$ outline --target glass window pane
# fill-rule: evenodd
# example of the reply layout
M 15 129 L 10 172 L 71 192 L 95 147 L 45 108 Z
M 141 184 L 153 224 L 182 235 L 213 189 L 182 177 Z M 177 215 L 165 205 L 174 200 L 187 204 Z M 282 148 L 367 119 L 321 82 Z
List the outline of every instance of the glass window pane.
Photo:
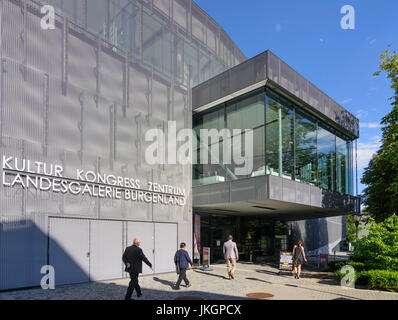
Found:
M 258 92 L 240 100 L 235 103 L 229 104 L 226 109 L 227 123 L 227 127 L 232 133 L 234 129 L 241 129 L 242 131 L 240 135 L 241 146 L 241 150 L 235 150 L 235 144 L 231 143 L 233 147 L 233 155 L 241 155 L 247 157 L 249 152 L 253 154 L 253 158 L 250 157 L 249 161 L 251 161 L 253 170 L 248 176 L 256 176 L 265 174 L 265 148 L 264 111 L 265 98 L 263 93 Z M 251 129 L 253 130 L 253 151 L 246 150 L 245 145 L 246 136 L 244 130 Z M 242 165 L 236 166 L 234 160 L 229 167 L 233 173 L 236 167 L 242 167 Z M 238 178 L 242 178 L 244 176 L 238 176 Z
M 296 158 L 296 167 L 295 180 L 300 182 L 312 184 L 316 184 L 317 168 L 316 170 L 317 160 L 317 127 L 316 120 L 297 108 L 296 107 L 295 122 L 295 136 Z
M 318 171 L 319 187 L 330 190 L 335 191 L 335 167 L 336 145 L 335 135 L 331 131 L 326 125 L 320 124 L 318 131 Z
M 94 33 L 96 34 L 100 34 L 105 37 L 106 15 L 106 1 L 104 0 L 87 0 L 87 21 L 88 29 Z
M 337 187 L 337 191 L 343 193 L 349 193 L 349 187 L 348 183 L 349 179 L 349 142 L 337 136 L 336 139 L 336 173 Z
M 226 168 L 223 164 L 223 149 L 224 145 L 222 139 L 213 140 L 209 138 L 207 142 L 200 139 L 201 135 L 200 129 L 215 129 L 220 130 L 225 128 L 224 115 L 224 107 L 220 107 L 204 114 L 195 115 L 193 123 L 195 132 L 196 132 L 199 138 L 197 156 L 197 165 L 194 165 L 193 172 L 193 185 L 216 183 L 226 181 L 227 172 Z M 207 157 L 207 165 L 200 157 L 201 151 L 204 151 Z M 218 150 L 219 157 L 213 152 L 214 148 Z M 219 163 L 215 162 L 218 157 Z
M 161 56 L 162 48 L 162 24 L 153 17 L 155 16 L 144 13 L 143 16 L 143 40 L 142 38 L 143 57 L 144 61 L 152 65 L 155 69 L 162 70 L 162 54 Z
M 293 112 L 286 101 L 280 98 L 275 94 L 267 90 L 266 124 L 266 168 L 267 174 L 279 175 L 280 176 L 291 179 L 293 176 L 294 157 L 293 159 Z

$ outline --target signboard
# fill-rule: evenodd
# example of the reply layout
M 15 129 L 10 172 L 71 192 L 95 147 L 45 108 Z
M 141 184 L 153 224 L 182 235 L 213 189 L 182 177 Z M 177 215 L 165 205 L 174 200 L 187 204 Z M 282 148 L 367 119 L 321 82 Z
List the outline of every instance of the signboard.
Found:
M 210 248 L 208 247 L 203 247 L 203 260 L 202 260 L 204 268 L 205 267 L 209 267 L 210 265 Z
M 320 254 L 319 256 L 319 260 L 318 262 L 319 268 L 326 269 L 327 269 L 328 265 L 328 254 Z
M 11 188 L 20 187 L 27 189 L 65 194 L 88 196 L 94 198 L 99 198 L 120 200 L 178 206 L 184 206 L 186 202 L 185 199 L 185 190 L 179 187 L 148 181 L 144 185 L 140 180 L 133 177 L 117 176 L 112 174 L 102 173 L 90 170 L 76 169 L 76 175 L 68 177 L 64 176 L 64 167 L 60 165 L 10 156 L 3 155 L 2 160 L 2 173 L 1 182 L 2 186 Z
M 280 255 L 280 262 L 279 269 L 285 271 L 292 271 L 293 269 L 293 257 L 292 252 L 282 252 L 281 250 Z

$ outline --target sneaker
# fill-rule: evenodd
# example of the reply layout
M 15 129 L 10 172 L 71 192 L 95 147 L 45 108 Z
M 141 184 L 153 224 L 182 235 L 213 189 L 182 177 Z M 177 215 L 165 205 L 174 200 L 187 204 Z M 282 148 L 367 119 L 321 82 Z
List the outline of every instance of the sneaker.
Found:
M 142 292 L 141 294 L 137 294 L 137 298 L 140 298 L 142 296 Z
M 190 283 L 186 285 L 186 288 L 188 288 L 192 286 Z
M 173 290 L 180 290 L 180 287 L 173 286 Z

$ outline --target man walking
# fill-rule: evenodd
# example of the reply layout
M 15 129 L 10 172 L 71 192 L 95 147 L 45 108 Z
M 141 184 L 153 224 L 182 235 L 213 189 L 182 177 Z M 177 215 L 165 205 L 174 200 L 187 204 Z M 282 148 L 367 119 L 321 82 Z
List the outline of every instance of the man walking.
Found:
M 125 296 L 125 300 L 130 300 L 135 288 L 137 295 L 138 299 L 142 294 L 141 289 L 139 285 L 138 280 L 139 273 L 142 273 L 142 261 L 146 263 L 153 271 L 152 264 L 148 260 L 144 254 L 141 248 L 139 248 L 140 244 L 140 240 L 138 238 L 134 238 L 133 245 L 126 248 L 122 257 L 123 262 L 126 266 L 125 271 L 129 273 L 131 279 Z
M 229 280 L 234 279 L 234 275 L 236 264 L 239 258 L 236 243 L 231 240 L 233 239 L 232 235 L 229 235 L 228 239 L 229 240 L 224 243 L 223 249 L 224 259 L 225 259 L 227 263 L 227 267 L 229 278 Z
M 192 267 L 193 265 L 192 261 L 188 253 L 186 250 L 186 245 L 183 241 L 180 245 L 180 250 L 177 251 L 174 258 L 174 262 L 176 265 L 178 271 L 179 269 L 179 277 L 176 284 L 174 288 L 174 289 L 179 291 L 182 280 L 184 280 L 185 283 L 187 288 L 191 286 L 191 285 L 186 275 L 186 271 L 189 267 L 189 263 Z

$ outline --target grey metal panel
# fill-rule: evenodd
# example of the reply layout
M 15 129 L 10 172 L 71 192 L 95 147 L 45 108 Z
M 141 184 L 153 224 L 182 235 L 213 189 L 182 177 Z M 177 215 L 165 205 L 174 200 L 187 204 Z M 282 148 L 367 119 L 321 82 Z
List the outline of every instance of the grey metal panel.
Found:
M 256 200 L 260 200 L 269 198 L 268 189 L 268 184 L 269 176 L 265 175 L 267 176 L 263 176 L 257 177 L 255 179 L 255 191 L 256 195 L 255 198 Z
M 220 183 L 209 185 L 209 193 L 208 200 L 212 202 L 213 203 L 226 203 L 230 201 L 230 186 L 229 182 L 225 183 Z
M 177 224 L 169 223 L 155 223 L 155 272 L 157 273 L 170 272 L 175 271 L 174 258 L 175 253 L 177 249 Z M 186 239 L 185 242 L 191 241 L 190 239 Z
M 322 189 L 318 188 L 319 187 L 310 186 L 310 204 L 311 206 L 322 207 Z
M 282 200 L 283 198 L 283 184 L 282 186 L 283 181 L 282 178 L 276 176 L 270 175 L 269 178 L 269 182 L 268 186 L 269 190 L 269 198 L 271 199 L 278 200 Z
M 310 205 L 310 186 L 306 184 L 302 183 L 297 183 L 296 186 L 296 202 L 302 204 L 306 205 Z
M 125 11 L 132 24 L 126 29 L 122 29 L 123 18 L 107 26 L 100 9 L 91 11 L 88 29 L 84 29 L 83 8 L 84 1 L 76 1 L 77 17 L 73 17 L 72 6 L 57 9 L 57 29 L 45 31 L 40 28 L 40 4 L 26 0 L 30 11 L 25 11 L 22 1 L 2 0 L 1 28 L 2 32 L 1 55 L 3 70 L 1 89 L 1 153 L 49 163 L 63 164 L 65 177 L 75 177 L 77 168 L 139 178 L 143 187 L 152 177 L 152 168 L 144 163 L 144 137 L 146 130 L 172 119 L 177 121 L 177 128 L 190 128 L 192 119 L 191 96 L 188 84 L 182 85 L 178 80 L 177 71 L 170 68 L 179 65 L 182 80 L 186 80 L 188 67 L 184 49 L 188 44 L 194 50 L 193 55 L 204 56 L 208 62 L 206 72 L 201 69 L 193 82 L 209 78 L 246 59 L 242 53 L 216 23 L 195 4 L 190 1 L 178 1 L 179 7 L 174 7 L 174 0 L 130 1 Z M 163 218 L 181 221 L 188 230 L 180 233 L 189 235 L 191 223 L 191 171 L 188 165 L 159 176 L 162 181 L 172 181 L 175 185 L 184 186 L 187 191 L 186 206 L 162 210 L 159 216 L 153 215 L 153 205 L 128 201 L 99 199 L 47 192 L 25 191 L 18 187 L 0 189 L 0 216 L 12 215 L 30 217 L 35 214 L 92 218 L 131 219 L 149 220 Z M 139 10 L 142 6 L 151 15 L 149 19 L 163 21 L 165 28 L 156 38 L 165 44 L 172 38 L 178 38 L 179 44 L 168 52 L 164 46 L 164 58 L 170 55 L 169 64 L 158 70 L 154 62 L 141 57 L 142 43 L 142 27 Z M 93 20 L 106 28 L 103 32 L 93 26 Z M 68 28 L 63 28 L 63 14 L 68 17 Z M 129 41 L 123 42 L 126 36 L 135 43 L 129 48 Z M 130 93 L 130 101 L 127 105 L 126 91 Z M 89 10 L 96 1 L 90 1 L 87 6 Z M 192 19 L 191 7 L 197 20 Z M 72 228 L 67 222 L 64 229 Z M 129 16 L 134 11 L 136 18 Z M 126 72 L 128 62 L 130 70 Z
M 98 220 L 90 220 L 90 280 L 94 281 L 119 278 L 123 278 L 123 264 L 121 259 L 123 252 L 123 223 L 120 221 Z
M 55 285 L 78 283 L 89 281 L 89 264 L 90 260 L 89 255 L 90 250 L 89 245 L 89 221 L 81 219 L 50 218 L 49 223 L 49 264 L 53 266 L 55 270 Z
M 193 206 L 197 206 L 204 205 L 210 203 L 209 198 L 208 199 L 210 192 L 210 185 L 200 185 L 202 186 L 197 186 L 192 188 L 193 198 Z
M 139 222 L 127 222 L 127 241 L 126 239 L 127 246 L 133 245 L 133 239 L 138 238 L 142 241 L 140 246 L 148 260 L 154 265 L 154 250 L 155 246 L 154 231 L 154 227 L 153 223 Z M 149 274 L 153 273 L 151 269 L 143 262 L 143 274 Z
M 296 202 L 296 187 L 297 183 L 293 181 L 286 179 L 282 179 L 282 197 L 283 201 L 294 202 Z
M 256 193 L 254 181 L 251 179 L 241 179 L 243 180 L 239 180 L 231 181 L 230 185 L 231 191 L 231 202 L 242 201 L 249 199 L 255 199 L 256 197 Z
M 39 286 L 42 275 L 40 272 L 42 266 L 46 265 L 46 252 L 47 236 L 43 231 L 44 221 L 44 217 L 36 217 L 32 215 L 31 218 L 8 216 L 0 216 L 0 290 L 4 290 L 14 288 L 18 288 L 30 286 Z
M 3 58 L 3 81 L 2 102 L 3 113 L 2 126 L 3 130 L 2 134 L 8 136 L 35 142 L 42 142 L 44 137 L 43 114 L 43 74 L 27 67 L 23 67 L 14 61 Z

